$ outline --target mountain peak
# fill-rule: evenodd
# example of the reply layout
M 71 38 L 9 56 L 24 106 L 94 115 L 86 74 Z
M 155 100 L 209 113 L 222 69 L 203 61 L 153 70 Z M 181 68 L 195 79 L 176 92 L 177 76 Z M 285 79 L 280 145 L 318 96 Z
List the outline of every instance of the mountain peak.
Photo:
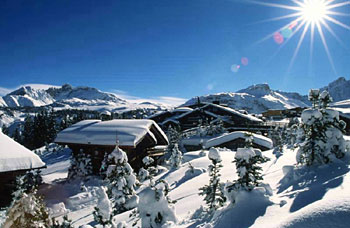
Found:
M 264 84 L 255 84 L 251 86 L 248 87 L 248 88 L 237 91 L 237 93 L 246 93 L 259 97 L 261 97 L 270 93 L 272 91 L 267 83 L 262 83 Z

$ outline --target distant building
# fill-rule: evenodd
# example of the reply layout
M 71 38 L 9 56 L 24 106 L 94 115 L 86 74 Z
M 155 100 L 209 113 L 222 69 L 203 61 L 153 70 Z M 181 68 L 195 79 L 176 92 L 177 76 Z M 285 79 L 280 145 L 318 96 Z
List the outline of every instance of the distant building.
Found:
M 55 142 L 62 145 L 67 145 L 73 150 L 73 156 L 78 154 L 81 149 L 86 153 L 91 154 L 93 169 L 94 173 L 98 174 L 103 160 L 106 153 L 112 152 L 118 142 L 120 148 L 126 152 L 130 163 L 136 169 L 142 165 L 142 160 L 146 155 L 155 156 L 164 154 L 168 141 L 166 136 L 159 126 L 152 120 L 138 120 L 134 119 L 130 120 L 122 119 L 117 119 L 106 121 L 96 120 L 87 120 L 81 121 L 62 131 L 57 136 Z
M 11 192 L 15 189 L 16 183 L 16 177 L 19 176 L 24 175 L 27 171 L 35 169 L 40 169 L 45 167 L 45 163 L 40 159 L 40 157 L 33 152 L 18 143 L 0 131 L 0 207 L 7 204 L 11 199 Z
M 251 115 L 240 112 L 228 107 L 222 105 L 211 103 L 198 103 L 200 104 L 193 105 L 189 107 L 182 107 L 175 109 L 171 111 L 166 111 L 152 116 L 149 118 L 155 121 L 165 130 L 170 126 L 175 126 L 183 130 L 187 130 L 198 126 L 200 123 L 211 122 L 221 120 L 225 128 L 240 127 L 244 127 L 260 125 L 264 122 L 263 121 Z
M 247 134 L 252 134 L 253 140 L 253 147 L 260 149 L 263 151 L 268 150 L 273 148 L 273 144 L 271 139 L 264 136 L 244 131 L 235 131 L 235 132 L 220 134 L 222 135 L 210 136 L 200 137 L 196 136 L 182 140 L 182 146 L 188 151 L 193 151 L 203 149 L 209 149 L 212 147 L 218 147 L 225 148 L 233 150 L 237 150 L 237 148 L 242 148 L 246 145 L 245 139 L 247 138 Z

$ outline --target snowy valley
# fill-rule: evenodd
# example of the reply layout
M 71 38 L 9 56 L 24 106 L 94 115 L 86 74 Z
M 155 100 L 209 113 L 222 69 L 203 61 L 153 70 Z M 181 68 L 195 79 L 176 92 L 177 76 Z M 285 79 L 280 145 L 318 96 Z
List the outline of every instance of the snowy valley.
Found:
M 36 193 L 42 197 L 47 213 L 43 223 L 38 222 L 34 227 L 146 227 L 196 227 L 200 228 L 225 227 L 347 227 L 350 222 L 350 175 L 349 171 L 350 153 L 350 137 L 343 134 L 346 125 L 340 118 L 337 109 L 329 108 L 331 97 L 325 89 L 311 90 L 308 97 L 297 94 L 271 90 L 267 85 L 256 85 L 234 93 L 225 93 L 199 97 L 200 102 L 224 104 L 234 109 L 245 109 L 251 113 L 260 113 L 269 109 L 284 109 L 298 107 L 307 107 L 293 125 L 270 125 L 263 137 L 261 130 L 227 132 L 219 122 L 199 123 L 196 129 L 182 132 L 172 128 L 164 129 L 167 137 L 153 120 L 138 120 L 112 119 L 97 115 L 102 120 L 86 120 L 63 127 L 54 143 L 47 141 L 45 146 L 33 150 L 48 167 L 41 169 L 42 182 L 33 193 L 17 192 L 24 200 L 18 199 L 14 204 L 33 200 L 33 217 L 36 205 L 40 205 L 35 197 Z M 102 105 L 110 106 L 110 102 L 120 105 L 130 105 L 127 101 L 119 99 L 115 95 L 103 93 L 95 89 L 79 87 L 75 89 L 67 86 L 38 91 L 26 86 L 2 98 L 11 109 L 16 107 L 19 114 L 27 104 L 32 112 L 42 105 L 63 110 L 73 108 L 61 105 L 74 100 L 74 108 L 86 109 L 86 103 L 96 111 L 93 102 L 108 102 Z M 154 157 L 157 161 L 147 156 L 142 159 L 143 164 L 137 163 L 138 156 L 130 157 L 131 147 L 137 152 L 140 141 L 144 147 L 147 143 L 157 146 L 156 152 L 165 151 L 165 153 Z M 4 227 L 15 227 L 21 216 L 21 208 L 12 206 L 1 212 L 1 222 Z M 193 140 L 203 149 L 195 150 L 184 149 L 184 142 Z M 264 121 L 249 115 L 234 111 L 234 115 L 254 120 L 261 125 Z M 329 85 L 330 94 L 335 84 L 345 82 L 340 79 Z M 193 98 L 183 105 L 194 105 L 198 98 Z M 167 147 L 157 147 L 161 140 L 166 141 Z M 11 119 L 6 122 L 3 114 L 3 124 L 13 124 Z M 101 147 L 110 152 L 101 155 Z M 158 105 L 157 110 L 170 108 Z M 48 217 L 55 218 L 54 222 L 49 222 Z M 1 142 L 2 149 L 8 146 Z M 82 104 L 77 99 L 86 100 Z M 349 99 L 345 96 L 339 99 Z

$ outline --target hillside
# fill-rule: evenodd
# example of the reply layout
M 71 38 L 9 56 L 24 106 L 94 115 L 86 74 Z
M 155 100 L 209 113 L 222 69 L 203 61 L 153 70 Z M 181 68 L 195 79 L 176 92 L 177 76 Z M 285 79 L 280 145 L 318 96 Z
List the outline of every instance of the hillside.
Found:
M 257 84 L 249 87 L 245 89 L 240 90 L 234 93 L 233 92 L 225 93 L 220 93 L 202 96 L 199 97 L 201 102 L 216 102 L 227 105 L 232 108 L 238 110 L 245 110 L 251 113 L 261 113 L 269 109 L 286 109 L 298 107 L 305 107 L 309 106 L 309 102 L 307 100 L 307 96 L 303 96 L 297 93 L 292 93 L 277 91 L 270 89 L 269 85 L 265 84 Z M 195 97 L 186 102 L 184 105 L 188 105 L 195 104 L 199 98 Z
M 347 227 L 350 221 L 350 198 L 349 194 L 350 188 L 349 157 L 346 161 L 317 168 L 310 168 L 296 167 L 295 151 L 285 149 L 282 157 L 276 158 L 271 149 L 263 154 L 272 160 L 263 165 L 264 183 L 270 185 L 272 192 L 271 196 L 259 190 L 245 195 L 240 195 L 235 205 L 227 203 L 224 207 L 217 211 L 213 218 L 203 217 L 201 207 L 205 205 L 202 196 L 198 195 L 200 187 L 208 184 L 209 177 L 206 171 L 209 164 L 208 151 L 197 151 L 189 152 L 184 155 L 184 162 L 178 170 L 169 170 L 162 168 L 162 172 L 156 177 L 167 181 L 170 186 L 170 198 L 177 201 L 175 207 L 178 222 L 170 227 L 233 227 L 242 228 L 251 227 Z M 69 164 L 69 151 L 65 150 L 59 154 L 44 152 L 43 159 L 49 167 L 43 171 L 43 178 L 47 184 L 42 187 L 41 193 L 45 195 L 47 204 L 54 215 L 60 218 L 66 213 L 76 227 L 87 224 L 94 226 L 92 211 L 98 200 L 98 191 L 101 181 L 97 179 L 93 179 L 81 185 L 80 181 L 68 183 L 64 182 Z M 232 162 L 236 152 L 228 150 L 221 150 L 220 155 L 223 161 L 223 167 L 220 173 L 222 182 L 231 181 L 237 178 L 235 166 Z M 129 218 L 131 211 L 116 216 L 116 220 L 120 222 L 125 221 L 128 227 L 132 227 L 133 218 Z M 189 171 L 189 161 L 194 168 L 193 172 Z M 141 193 L 145 186 L 141 186 L 136 192 Z M 142 184 L 147 185 L 147 181 Z
M 118 97 L 112 93 L 103 92 L 95 88 L 89 87 L 73 87 L 70 85 L 66 84 L 60 87 L 56 86 L 50 86 L 28 85 L 20 88 L 2 97 L 0 101 L 0 106 L 15 107 L 30 107 L 51 106 L 57 109 L 79 109 L 96 110 L 123 111 L 131 110 L 139 108 L 159 109 L 160 110 L 168 108 L 167 105 L 149 102 L 147 103 L 134 103 Z

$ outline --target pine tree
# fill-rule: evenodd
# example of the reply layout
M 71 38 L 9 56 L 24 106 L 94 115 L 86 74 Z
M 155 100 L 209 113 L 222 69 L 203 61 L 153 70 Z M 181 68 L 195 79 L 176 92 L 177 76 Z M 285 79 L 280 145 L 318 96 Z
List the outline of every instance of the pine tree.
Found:
M 28 115 L 25 118 L 24 122 L 23 135 L 22 133 L 23 145 L 26 147 L 30 149 L 35 149 L 34 145 L 33 136 L 32 138 L 33 134 L 34 122 L 32 117 Z
M 346 125 L 344 121 L 339 120 L 339 113 L 335 110 L 328 108 L 328 105 L 332 100 L 327 91 L 323 91 L 321 94 L 315 90 L 310 90 L 309 97 L 313 104 L 313 108 L 304 110 L 301 117 L 302 121 L 299 128 L 298 143 L 299 147 L 297 153 L 297 161 L 301 164 L 311 165 L 316 164 L 316 165 L 325 164 L 345 156 L 345 141 L 342 132 L 345 128 Z M 317 93 L 318 97 L 315 97 Z
M 143 190 L 140 197 L 140 201 L 138 205 L 138 209 L 139 217 L 141 220 L 141 226 L 146 227 L 161 228 L 165 223 L 170 222 L 176 222 L 177 220 L 173 204 L 176 203 L 170 199 L 168 195 L 169 193 L 169 186 L 167 182 L 163 180 L 160 180 L 156 182 L 151 181 L 150 186 Z
M 112 220 L 113 216 L 112 212 L 113 212 L 112 204 L 107 195 L 105 187 L 101 187 L 98 192 L 99 194 L 98 202 L 96 207 L 93 209 L 95 209 L 93 213 L 94 217 L 94 220 L 99 224 L 105 226 L 112 225 Z
M 170 155 L 169 161 L 168 161 L 172 168 L 176 168 L 175 169 L 180 167 L 182 163 L 182 152 L 179 150 L 178 145 L 179 144 L 175 144 L 171 152 L 171 157 Z
M 219 208 L 223 206 L 226 200 L 226 199 L 223 192 L 223 185 L 220 181 L 220 168 L 222 168 L 221 159 L 219 152 L 216 148 L 212 147 L 209 151 L 209 152 L 208 156 L 212 163 L 208 168 L 210 177 L 209 184 L 199 189 L 200 191 L 199 195 L 204 195 L 205 197 L 204 199 L 208 207 L 208 212 L 212 212 Z
M 48 212 L 45 206 L 41 197 L 37 195 L 37 187 L 41 179 L 38 174 L 32 171 L 33 172 L 27 172 L 24 176 L 17 178 L 17 189 L 14 193 L 13 201 L 11 205 L 7 211 L 7 218 L 3 226 L 5 228 L 13 228 L 20 227 L 37 228 L 37 227 L 41 228 L 50 227 L 51 223 Z
M 154 176 L 158 173 L 158 169 L 151 165 L 154 163 L 154 159 L 148 156 L 145 156 L 142 161 L 144 165 L 144 167 L 140 168 L 138 175 L 139 182 L 140 181 L 144 181 L 148 179 L 152 180 Z
M 260 150 L 250 147 L 248 148 L 238 148 L 235 157 L 234 163 L 236 164 L 236 168 L 238 176 L 238 179 L 234 183 L 236 189 L 241 189 L 245 190 L 250 191 L 260 184 L 260 182 L 263 178 L 261 172 L 262 168 L 258 165 L 268 161 L 269 159 L 263 156 Z
M 65 215 L 64 217 L 63 215 L 63 219 L 62 223 L 60 223 L 53 218 L 52 219 L 52 224 L 50 228 L 73 228 L 74 226 L 72 224 L 72 220 L 69 219 L 67 215 Z
M 108 166 L 106 173 L 107 187 L 108 188 L 107 192 L 108 196 L 111 201 L 113 205 L 114 214 L 118 214 L 125 211 L 136 207 L 138 201 L 138 197 L 136 194 L 134 189 L 136 185 L 137 181 L 132 168 L 128 162 L 127 154 L 117 146 L 111 154 L 109 154 L 107 162 Z
M 71 164 L 68 170 L 68 175 L 67 179 L 70 180 L 78 178 L 86 179 L 93 174 L 93 171 L 92 162 L 89 154 L 85 153 L 84 153 L 83 149 L 80 149 L 78 153 L 73 153 L 72 156 L 71 160 Z

